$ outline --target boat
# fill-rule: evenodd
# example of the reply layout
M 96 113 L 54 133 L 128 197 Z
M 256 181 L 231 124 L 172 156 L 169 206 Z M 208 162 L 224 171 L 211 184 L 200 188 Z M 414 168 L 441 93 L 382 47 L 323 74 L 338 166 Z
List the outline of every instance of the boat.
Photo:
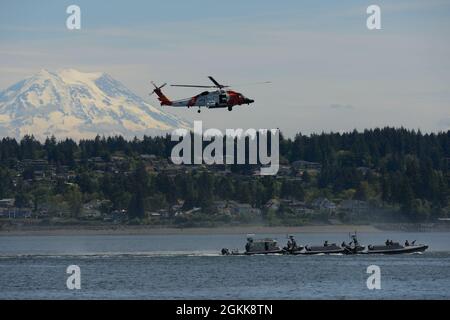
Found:
M 230 250 L 224 247 L 221 251 L 222 255 L 252 255 L 273 254 L 281 254 L 285 251 L 279 247 L 276 240 L 268 238 L 254 240 L 252 236 L 247 237 L 247 242 L 245 246 L 245 252 L 242 253 L 237 250 Z
M 345 252 L 345 248 L 339 246 L 334 243 L 330 244 L 329 245 L 327 241 L 326 240 L 323 246 L 305 246 L 304 250 L 298 253 L 301 254 L 305 255 L 324 254 L 340 254 Z
M 297 244 L 295 240 L 294 236 L 290 235 L 287 244 L 283 249 L 284 253 L 287 254 L 300 254 L 304 248 L 303 246 Z
M 416 245 L 414 240 L 411 244 L 407 243 L 404 245 L 399 244 L 398 242 L 386 241 L 385 245 L 369 245 L 368 250 L 364 253 L 371 254 L 397 254 L 412 253 L 423 252 L 428 249 L 428 245 L 420 244 Z
M 351 240 L 349 244 L 346 244 L 344 241 L 341 246 L 342 247 L 344 248 L 344 254 L 356 254 L 363 253 L 364 249 L 365 251 L 365 246 L 360 244 L 357 238 L 357 236 L 356 232 L 350 235 L 349 233 L 349 236 Z
M 281 249 L 278 245 L 276 240 L 271 238 L 255 239 L 251 236 L 247 236 L 247 242 L 245 246 L 245 252 L 240 252 L 237 249 L 231 250 L 224 248 L 220 251 L 222 255 L 257 255 L 276 254 L 299 255 L 334 254 L 400 254 L 422 252 L 428 249 L 428 245 L 420 244 L 416 245 L 414 241 L 410 243 L 406 241 L 404 246 L 398 243 L 388 239 L 384 245 L 369 245 L 366 250 L 365 246 L 360 244 L 355 233 L 353 235 L 349 235 L 352 240 L 347 245 L 344 241 L 341 246 L 334 243 L 329 244 L 326 240 L 322 246 L 302 246 L 297 244 L 293 236 L 289 236 L 289 240 L 286 247 Z

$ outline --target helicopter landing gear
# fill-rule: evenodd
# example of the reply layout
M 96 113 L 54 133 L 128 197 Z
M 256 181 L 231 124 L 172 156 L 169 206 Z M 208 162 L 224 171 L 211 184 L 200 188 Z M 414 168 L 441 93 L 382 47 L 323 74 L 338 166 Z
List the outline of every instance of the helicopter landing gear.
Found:
M 228 107 L 228 111 L 232 111 L 232 107 Z
M 197 112 L 200 113 L 201 112 L 200 107 Z

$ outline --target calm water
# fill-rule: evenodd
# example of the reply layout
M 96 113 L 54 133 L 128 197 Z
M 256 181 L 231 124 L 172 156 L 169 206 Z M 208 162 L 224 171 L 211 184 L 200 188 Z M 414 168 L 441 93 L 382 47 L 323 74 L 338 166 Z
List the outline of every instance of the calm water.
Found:
M 347 256 L 343 255 L 299 256 L 221 256 L 217 253 L 223 247 L 244 249 L 245 235 L 153 236 L 0 236 L 0 299 L 78 299 L 83 298 L 116 299 L 241 299 L 400 299 L 404 298 L 421 299 L 450 299 L 450 233 L 392 233 L 359 234 L 360 241 L 365 244 L 383 243 L 387 237 L 402 242 L 407 239 L 429 244 L 430 248 L 426 253 L 394 256 L 374 255 Z M 319 244 L 326 240 L 339 243 L 348 240 L 348 234 L 296 234 L 297 242 L 303 244 Z M 81 267 L 81 290 L 68 290 L 66 286 L 66 267 L 73 264 Z M 366 268 L 374 264 L 381 268 L 381 290 L 368 290 L 366 286 L 367 277 Z M 264 234 L 260 236 L 276 237 L 283 246 L 286 242 L 285 235 Z

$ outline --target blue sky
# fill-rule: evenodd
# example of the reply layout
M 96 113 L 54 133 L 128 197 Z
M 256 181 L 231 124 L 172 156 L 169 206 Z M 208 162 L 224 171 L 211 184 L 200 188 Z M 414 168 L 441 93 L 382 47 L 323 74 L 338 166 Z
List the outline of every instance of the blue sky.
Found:
M 148 95 L 150 81 L 176 83 L 207 83 L 206 76 L 212 75 L 224 83 L 241 83 L 271 80 L 272 85 L 235 88 L 257 101 L 249 108 L 243 107 L 231 112 L 224 110 L 205 111 L 199 115 L 192 110 L 172 110 L 172 112 L 191 120 L 202 119 L 206 126 L 222 128 L 259 128 L 263 127 L 280 128 L 288 135 L 300 132 L 340 131 L 390 125 L 433 131 L 450 129 L 450 1 L 297 1 L 133 1 L 41 1 L 1 0 L 0 8 L 0 89 L 42 69 L 74 68 L 84 71 L 105 71 L 156 106 L 156 100 Z M 78 31 L 66 30 L 66 6 L 75 4 L 81 7 L 82 29 Z M 374 3 L 381 7 L 382 30 L 369 31 L 366 27 L 366 7 Z M 195 90 L 168 88 L 166 93 L 173 98 L 182 98 L 195 94 Z

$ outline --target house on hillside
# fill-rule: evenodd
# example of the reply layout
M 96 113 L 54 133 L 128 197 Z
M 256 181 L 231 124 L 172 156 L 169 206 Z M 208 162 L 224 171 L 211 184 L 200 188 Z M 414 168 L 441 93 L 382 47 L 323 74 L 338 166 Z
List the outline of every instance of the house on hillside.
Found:
M 261 211 L 259 208 L 255 208 L 250 205 L 251 204 L 245 203 L 240 203 L 236 201 L 228 200 L 230 201 L 215 201 L 214 204 L 216 210 L 219 214 L 232 215 L 261 215 Z
M 280 203 L 284 206 L 283 207 L 288 209 L 293 213 L 299 216 L 302 216 L 313 213 L 313 210 L 309 208 L 305 202 L 296 200 L 288 199 L 282 199 Z
M 14 198 L 2 198 L 4 199 L 0 199 L 0 208 L 9 208 L 14 206 L 15 200 Z
M 364 214 L 368 212 L 370 208 L 369 204 L 365 201 L 357 200 L 343 200 L 339 205 L 339 210 L 353 214 Z
M 292 167 L 297 170 L 319 170 L 323 167 L 322 166 L 321 164 L 317 162 L 313 162 L 302 160 L 296 160 L 298 161 L 293 161 L 291 164 Z
M 269 200 L 268 200 L 266 204 L 264 205 L 264 209 L 269 210 L 271 210 L 278 211 L 278 210 L 280 206 L 280 200 L 274 198 Z
M 322 197 L 315 199 L 311 204 L 311 205 L 314 209 L 321 210 L 328 210 L 330 213 L 335 211 L 337 207 L 335 203 L 324 197 Z
M 261 210 L 258 208 L 253 208 L 250 204 L 246 203 L 240 203 L 232 201 L 231 203 L 232 213 L 236 214 L 237 215 L 261 215 Z
M 32 210 L 29 208 L 20 208 L 12 207 L 10 208 L 0 208 L 0 217 L 11 219 L 27 219 L 32 217 Z

